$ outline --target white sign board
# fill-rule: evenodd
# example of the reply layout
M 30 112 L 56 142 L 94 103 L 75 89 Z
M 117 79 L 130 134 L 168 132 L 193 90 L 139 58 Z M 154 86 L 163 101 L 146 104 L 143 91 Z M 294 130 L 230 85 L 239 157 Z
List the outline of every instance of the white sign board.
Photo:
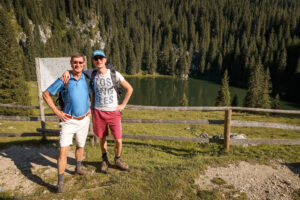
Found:
M 45 128 L 45 120 L 44 109 L 42 93 L 44 91 L 53 83 L 67 70 L 72 70 L 70 62 L 71 57 L 59 57 L 57 58 L 37 58 L 35 59 L 36 63 L 36 69 L 38 88 L 39 101 L 40 109 L 41 122 L 42 128 Z M 86 65 L 85 68 L 86 70 Z
M 39 66 L 35 66 L 38 67 L 39 67 L 40 77 L 40 87 L 41 91 L 45 91 L 57 78 L 61 77 L 61 76 L 66 70 L 70 70 L 72 69 L 70 63 L 70 57 L 62 57 L 58 58 L 39 58 Z

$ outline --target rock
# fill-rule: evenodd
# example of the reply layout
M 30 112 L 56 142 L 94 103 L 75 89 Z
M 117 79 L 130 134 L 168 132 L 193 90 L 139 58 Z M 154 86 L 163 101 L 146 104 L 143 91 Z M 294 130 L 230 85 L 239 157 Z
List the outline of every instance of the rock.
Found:
M 216 135 L 211 138 L 215 139 L 224 139 L 224 136 L 221 134 L 217 135 Z
M 291 182 L 289 180 L 285 180 L 282 182 L 289 186 L 291 185 Z
M 190 129 L 192 128 L 189 127 L 185 128 L 185 130 L 192 130 Z
M 4 192 L 5 191 L 0 185 L 0 192 Z
M 204 132 L 202 133 L 197 137 L 200 138 L 210 138 L 208 134 Z
M 243 134 L 231 134 L 230 137 L 232 139 L 246 139 L 246 136 Z

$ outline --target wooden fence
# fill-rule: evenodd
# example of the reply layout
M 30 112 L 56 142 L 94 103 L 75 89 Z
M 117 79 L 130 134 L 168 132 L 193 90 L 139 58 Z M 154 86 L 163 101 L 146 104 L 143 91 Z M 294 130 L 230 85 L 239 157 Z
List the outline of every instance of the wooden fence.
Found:
M 160 123 L 183 124 L 224 124 L 224 148 L 228 151 L 230 147 L 230 134 L 231 126 L 252 127 L 257 127 L 276 128 L 285 129 L 300 130 L 300 126 L 283 124 L 263 122 L 250 121 L 237 121 L 231 120 L 232 112 L 235 111 L 253 112 L 268 113 L 289 114 L 300 115 L 300 110 L 284 110 L 268 109 L 256 108 L 234 107 L 168 107 L 146 106 L 128 105 L 125 109 L 136 110 L 154 110 L 187 111 L 224 111 L 225 115 L 224 120 L 188 120 L 166 119 L 122 119 L 122 122 L 133 123 Z M 42 122 L 41 117 L 32 117 L 10 116 L 0 116 L 0 120 L 19 121 L 40 121 Z M 25 106 L 6 104 L 1 104 L 0 102 L 0 107 L 26 109 L 39 109 L 39 106 Z M 38 128 L 37 131 L 43 133 L 44 136 L 49 135 L 57 135 L 59 132 L 59 130 L 46 129 L 42 124 L 42 128 Z M 46 117 L 42 120 L 47 121 L 57 121 L 57 117 Z M 169 139 L 176 140 L 175 137 L 161 137 L 155 136 L 159 139 Z M 132 136 L 128 135 L 124 137 L 131 138 L 139 138 L 139 136 Z M 154 136 L 140 136 L 140 138 L 153 138 Z M 201 141 L 206 139 L 193 139 L 192 141 Z M 180 140 L 191 141 L 190 139 L 185 138 Z

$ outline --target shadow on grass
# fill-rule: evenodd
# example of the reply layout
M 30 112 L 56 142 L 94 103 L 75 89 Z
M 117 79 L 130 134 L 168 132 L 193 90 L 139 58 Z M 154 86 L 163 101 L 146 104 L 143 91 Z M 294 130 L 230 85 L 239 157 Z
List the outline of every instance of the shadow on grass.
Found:
M 102 160 L 98 160 L 100 161 L 92 161 L 94 162 L 88 161 L 83 161 L 83 164 L 86 165 L 95 167 L 95 172 L 100 173 L 104 173 L 102 172 L 101 172 L 100 167 Z M 119 171 L 123 171 L 125 170 L 121 170 L 115 165 L 114 164 L 113 162 L 110 162 L 109 169 L 119 170 Z M 104 174 L 106 174 L 105 172 Z
M 51 161 L 50 159 L 57 159 L 59 151 L 57 146 L 53 142 L 42 145 L 36 145 L 41 143 L 39 141 L 30 140 L 26 141 L 17 141 L 9 142 L 9 148 L 4 149 L 0 150 L 0 156 L 4 157 L 9 158 L 13 161 L 15 165 L 25 177 L 35 183 L 45 187 L 51 192 L 56 192 L 56 186 L 45 182 L 41 177 L 33 173 L 32 170 L 34 167 L 34 165 L 47 167 L 49 166 L 56 169 L 57 166 L 56 162 Z M 68 164 L 75 165 L 75 159 L 68 157 Z M 71 174 L 75 173 L 69 170 L 65 170 Z M 0 143 L 0 144 L 2 148 L 2 144 Z
M 205 155 L 205 156 L 209 155 L 214 156 L 219 155 L 217 156 L 222 155 L 224 154 L 224 150 L 222 146 L 223 145 L 216 145 L 218 144 L 213 145 L 203 144 L 196 144 L 198 145 L 193 148 L 188 147 L 190 146 L 182 146 L 177 148 L 175 147 L 170 147 L 166 142 L 166 145 L 155 144 L 151 144 L 144 142 L 135 142 L 123 141 L 123 148 L 127 148 L 131 145 L 133 145 L 143 147 L 152 148 L 175 156 L 182 157 L 194 157 L 200 155 Z M 107 142 L 112 144 L 113 146 L 114 141 L 107 141 Z

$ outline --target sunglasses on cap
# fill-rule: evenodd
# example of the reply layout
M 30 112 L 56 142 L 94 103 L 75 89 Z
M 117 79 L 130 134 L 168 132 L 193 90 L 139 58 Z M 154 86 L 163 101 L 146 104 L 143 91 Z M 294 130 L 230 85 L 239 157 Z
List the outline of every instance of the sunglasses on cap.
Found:
M 100 59 L 101 60 L 105 58 L 106 57 L 100 56 L 95 56 L 93 59 L 96 61 Z

